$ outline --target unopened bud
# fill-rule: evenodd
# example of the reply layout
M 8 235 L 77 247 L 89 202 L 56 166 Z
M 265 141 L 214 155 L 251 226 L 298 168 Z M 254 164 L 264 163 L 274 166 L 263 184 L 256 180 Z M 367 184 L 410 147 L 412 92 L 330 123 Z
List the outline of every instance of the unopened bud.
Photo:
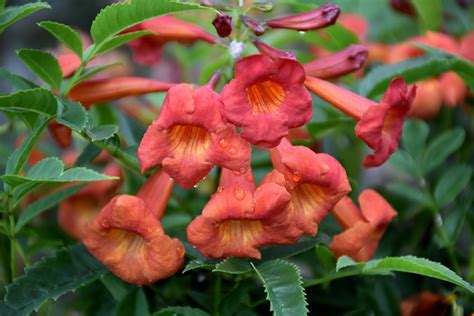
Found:
M 296 58 L 295 54 L 291 51 L 286 51 L 280 50 L 254 38 L 255 39 L 252 39 L 254 44 L 259 51 L 261 53 L 273 59 L 284 58 L 292 59 L 296 59 Z
M 364 46 L 358 45 L 351 45 L 340 52 L 319 58 L 309 63 L 303 64 L 307 75 L 317 77 L 323 79 L 327 79 L 341 76 L 352 72 L 361 68 L 368 56 L 368 51 Z
M 245 15 L 241 15 L 240 18 L 244 25 L 250 29 L 255 35 L 259 36 L 265 33 L 266 30 L 264 26 L 260 24 L 254 19 L 250 17 Z
M 251 6 L 256 10 L 258 10 L 264 12 L 268 12 L 272 11 L 273 7 L 273 4 L 268 2 L 256 2 Z
M 330 3 L 326 3 L 326 4 L 316 9 L 302 13 L 294 15 L 272 19 L 266 22 L 267 25 L 272 28 L 277 28 L 290 29 L 300 31 L 305 31 L 323 28 L 330 25 L 334 24 L 339 16 L 340 10 L 338 6 L 334 4 Z
M 228 36 L 231 34 L 232 30 L 232 17 L 229 15 L 222 13 L 218 13 L 212 23 L 214 26 L 219 36 L 223 38 Z

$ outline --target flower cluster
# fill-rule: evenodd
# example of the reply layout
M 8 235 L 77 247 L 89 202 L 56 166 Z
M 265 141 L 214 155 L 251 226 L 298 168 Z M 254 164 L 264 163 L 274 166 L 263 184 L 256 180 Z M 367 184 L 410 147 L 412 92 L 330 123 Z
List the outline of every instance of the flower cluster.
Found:
M 331 248 L 337 256 L 347 255 L 356 260 L 365 261 L 371 258 L 384 231 L 396 213 L 381 196 L 369 189 L 360 195 L 361 210 L 346 196 L 352 191 L 344 167 L 332 156 L 314 151 L 304 146 L 295 146 L 290 142 L 291 130 L 305 126 L 313 118 L 312 92 L 357 121 L 355 134 L 375 151 L 364 159 L 364 167 L 380 166 L 397 150 L 403 124 L 415 96 L 415 88 L 407 86 L 402 78 L 394 79 L 379 102 L 372 101 L 325 80 L 346 74 L 360 68 L 367 57 L 367 50 L 361 46 L 351 46 L 336 54 L 302 65 L 292 52 L 278 50 L 254 38 L 253 42 L 260 53 L 241 58 L 235 63 L 234 78 L 216 92 L 221 74 L 214 75 L 208 84 L 198 87 L 185 83 L 169 84 L 141 78 L 116 78 L 84 81 L 69 92 L 69 97 L 88 106 L 112 99 L 154 91 L 168 91 L 158 116 L 147 129 L 138 148 L 138 159 L 142 172 L 152 174 L 136 195 L 119 195 L 112 198 L 104 192 L 107 188 L 89 190 L 99 195 L 98 203 L 79 207 L 96 211 L 101 203 L 102 210 L 84 225 L 80 234 L 69 228 L 64 220 L 62 226 L 77 238 L 81 239 L 91 252 L 121 278 L 131 283 L 148 284 L 167 277 L 179 270 L 184 260 L 184 247 L 179 241 L 168 236 L 160 224 L 175 182 L 185 189 L 193 188 L 216 167 L 221 168 L 219 186 L 202 211 L 188 226 L 186 231 L 189 242 L 208 258 L 245 257 L 260 259 L 260 247 L 295 243 L 303 236 L 315 236 L 322 221 L 332 212 L 345 231 L 334 237 Z M 202 40 L 215 44 L 216 38 L 173 17 L 161 17 L 142 23 L 130 30 L 151 30 L 156 33 L 131 43 L 136 59 L 148 64 L 158 61 L 158 48 L 170 40 Z M 333 24 L 339 15 L 337 6 L 328 4 L 310 12 L 259 22 L 241 16 L 243 23 L 257 35 L 275 29 L 283 28 L 303 31 L 317 29 Z M 274 167 L 257 186 L 254 179 L 251 164 L 252 144 L 266 150 Z M 222 38 L 232 33 L 231 19 L 220 13 L 213 23 Z M 62 207 L 72 209 L 73 201 L 68 201 Z

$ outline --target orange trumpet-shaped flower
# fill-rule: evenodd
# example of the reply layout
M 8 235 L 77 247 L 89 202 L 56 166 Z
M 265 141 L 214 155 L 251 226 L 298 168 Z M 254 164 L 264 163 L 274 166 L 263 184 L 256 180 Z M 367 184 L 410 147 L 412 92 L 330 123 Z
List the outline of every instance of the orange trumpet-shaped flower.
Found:
M 85 228 L 97 215 L 102 207 L 108 202 L 121 186 L 123 182 L 122 180 L 119 181 L 100 181 L 92 183 L 74 195 L 63 201 L 59 204 L 58 211 L 58 224 L 64 231 L 77 240 L 81 240 L 86 236 Z M 122 178 L 122 172 L 120 167 L 116 163 L 112 162 L 108 164 L 103 173 L 107 175 Z
M 468 92 L 468 88 L 467 88 L 466 84 L 462 78 L 454 72 L 449 72 L 442 74 L 439 78 L 439 83 L 442 88 L 440 90 L 442 95 L 443 101 L 446 106 L 453 107 L 462 103 Z
M 316 9 L 302 13 L 289 16 L 281 17 L 273 19 L 266 21 L 266 25 L 272 28 L 279 29 L 291 29 L 301 31 L 305 31 L 323 28 L 331 25 L 335 23 L 339 15 L 340 11 L 339 7 L 331 3 L 327 3 L 322 6 Z
M 307 75 L 323 79 L 327 79 L 342 76 L 357 70 L 361 68 L 368 56 L 368 51 L 364 46 L 358 45 L 351 45 L 344 49 L 334 54 L 333 54 L 318 58 L 310 62 L 303 65 Z
M 159 62 L 161 55 L 161 50 L 162 46 L 169 42 L 176 41 L 186 44 L 192 44 L 197 41 L 204 41 L 213 44 L 217 42 L 216 38 L 195 24 L 183 21 L 171 15 L 164 15 L 143 22 L 127 30 L 126 32 L 139 31 L 151 31 L 154 35 L 145 36 L 128 43 L 133 52 L 134 59 L 137 63 L 145 65 L 153 65 Z
M 67 53 L 69 54 L 64 54 L 57 57 L 58 62 L 60 66 L 63 76 L 63 78 L 66 78 L 73 74 L 80 66 L 82 62 L 80 58 L 74 53 Z
M 272 181 L 284 185 L 291 195 L 291 200 L 288 206 L 288 211 L 289 221 L 293 222 L 305 235 L 316 235 L 318 226 L 328 213 L 341 198 L 351 191 L 351 188 L 344 169 L 337 160 L 326 154 L 318 154 L 303 146 L 292 146 L 288 139 L 283 139 L 279 146 L 270 150 L 273 165 L 276 170 L 269 174 L 262 182 Z
M 288 220 L 286 208 L 292 197 L 284 187 L 276 183 L 269 181 L 261 185 L 256 190 L 250 167 L 245 174 L 236 173 L 223 168 L 218 190 L 211 198 L 203 210 L 202 214 L 194 219 L 187 229 L 188 240 L 209 258 L 241 257 L 260 258 L 259 247 L 274 244 L 291 244 L 300 238 L 301 232 Z
M 220 111 L 222 104 L 220 96 L 212 90 L 211 86 L 207 85 L 193 90 L 192 86 L 187 84 L 179 84 L 169 90 L 164 102 L 160 115 L 149 127 L 142 140 L 138 150 L 138 157 L 143 172 L 150 169 L 161 165 L 170 176 L 184 188 L 191 188 L 204 178 L 215 165 L 244 173 L 250 161 L 250 145 L 239 137 L 234 126 L 225 122 L 222 117 Z
M 377 248 L 379 242 L 388 225 L 397 214 L 384 198 L 376 192 L 372 190 L 364 190 L 359 197 L 360 210 L 348 196 L 344 197 L 334 208 L 333 213 L 336 219 L 343 229 L 342 233 L 335 236 L 329 247 L 334 253 L 338 257 L 346 255 L 357 261 L 368 261 L 374 254 Z
M 181 267 L 184 261 L 184 247 L 177 239 L 173 239 L 166 235 L 157 216 L 162 214 L 168 200 L 170 192 L 168 185 L 160 189 L 159 185 L 164 183 L 170 184 L 170 178 L 166 181 L 161 181 L 163 176 L 167 177 L 162 170 L 149 179 L 145 188 L 145 194 L 141 190 L 137 196 L 127 195 L 120 195 L 114 198 L 101 210 L 99 214 L 87 229 L 87 233 L 83 241 L 91 253 L 114 273 L 125 281 L 139 285 L 151 284 L 159 280 L 169 277 L 177 272 Z M 153 190 L 154 194 L 150 194 Z
M 439 80 L 435 79 L 428 79 L 417 83 L 417 92 L 411 109 L 409 113 L 409 117 L 414 117 L 422 119 L 430 119 L 436 116 L 440 109 L 443 102 L 442 97 L 442 88 L 440 85 Z
M 264 55 L 252 55 L 237 61 L 235 69 L 235 79 L 225 86 L 221 94 L 223 103 L 222 114 L 226 120 L 238 126 L 243 128 L 242 137 L 251 143 L 259 146 L 270 147 L 276 147 L 282 138 L 288 134 L 288 129 L 298 127 L 307 123 L 312 118 L 311 96 L 303 84 L 306 77 L 303 67 L 296 60 L 285 58 L 272 59 Z
M 163 82 L 151 79 L 136 77 L 115 77 L 117 78 L 94 79 L 84 81 L 75 86 L 71 90 L 67 97 L 74 101 L 79 102 L 87 108 L 93 105 L 119 99 L 124 97 L 131 96 L 141 95 L 149 93 L 166 91 L 175 85 L 174 83 Z
M 439 294 L 427 291 L 424 291 L 420 293 L 403 300 L 400 305 L 401 316 L 422 316 L 426 315 L 435 316 L 444 316 L 448 315 L 448 311 L 451 304 L 450 300 L 451 296 L 445 297 Z
M 305 83 L 307 88 L 323 99 L 353 118 L 358 121 L 355 131 L 357 137 L 364 141 L 370 148 L 374 149 L 374 153 L 366 156 L 363 163 L 365 167 L 375 167 L 383 164 L 398 147 L 399 140 L 401 136 L 404 121 L 410 110 L 416 93 L 416 86 L 408 87 L 402 78 L 393 79 L 381 100 L 377 105 L 377 103 L 331 83 L 314 77 L 308 77 Z
M 51 135 L 58 145 L 63 148 L 66 148 L 70 146 L 72 142 L 72 130 L 68 127 L 59 123 L 55 120 L 52 120 L 48 125 L 48 130 Z

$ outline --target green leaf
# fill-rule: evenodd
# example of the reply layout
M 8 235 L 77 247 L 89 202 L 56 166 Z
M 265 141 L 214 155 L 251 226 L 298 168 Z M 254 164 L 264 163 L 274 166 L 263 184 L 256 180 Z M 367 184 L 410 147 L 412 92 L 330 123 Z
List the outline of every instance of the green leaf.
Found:
M 146 316 L 150 315 L 149 310 L 148 303 L 142 288 L 135 288 L 122 299 L 119 303 L 117 307 L 117 316 Z
M 94 40 L 95 44 L 95 52 L 102 50 L 101 46 L 119 33 L 132 26 L 146 20 L 160 15 L 187 10 L 204 9 L 204 7 L 191 3 L 185 3 L 169 0 L 163 0 L 159 1 L 151 0 L 133 0 L 129 3 L 115 3 L 104 8 L 97 16 L 93 22 L 91 28 L 91 34 Z
M 424 193 L 417 187 L 413 185 L 408 185 L 407 183 L 398 182 L 394 183 L 390 183 L 386 186 L 387 190 L 396 195 L 405 199 L 416 203 L 421 205 L 428 206 L 428 207 L 433 205 L 432 201 L 430 196 Z
M 13 187 L 19 186 L 28 183 L 57 183 L 81 181 L 86 182 L 106 180 L 113 180 L 117 178 L 103 175 L 93 170 L 82 167 L 77 167 L 64 170 L 64 163 L 56 157 L 50 157 L 40 161 L 27 171 L 26 175 L 22 176 L 10 174 L 3 175 L 2 178 L 4 182 Z
M 81 132 L 86 126 L 88 119 L 87 113 L 85 109 L 81 104 L 73 102 L 65 98 L 60 98 L 60 102 L 61 102 L 63 106 L 63 110 L 61 114 L 55 119 L 63 125 L 67 126 L 73 130 L 77 132 Z
M 405 124 L 403 129 L 402 140 L 402 145 L 410 154 L 416 161 L 420 161 L 424 152 L 427 138 L 429 134 L 429 128 L 428 124 L 423 121 L 419 120 L 408 120 Z
M 465 165 L 455 165 L 450 168 L 444 172 L 443 176 L 439 179 L 434 191 L 434 197 L 439 207 L 443 207 L 454 200 L 466 187 L 470 181 L 472 174 L 472 167 Z
M 112 273 L 107 273 L 102 276 L 100 280 L 108 290 L 115 300 L 119 302 L 123 300 L 127 294 L 131 292 L 135 287 L 134 285 L 127 283 L 116 276 Z
M 342 129 L 346 127 L 354 127 L 354 120 L 347 118 L 337 118 L 335 119 L 331 119 L 319 122 L 311 122 L 307 124 L 307 128 L 309 133 L 315 138 L 319 139 L 335 130 Z
M 252 264 L 253 268 L 263 284 L 267 295 L 267 299 L 270 303 L 270 309 L 275 316 L 298 315 L 307 315 L 308 311 L 306 307 L 307 304 L 304 290 L 302 286 L 302 278 L 299 270 L 294 264 L 278 259 L 273 261 L 269 261 L 256 267 Z
M 176 307 L 169 307 L 162 309 L 159 311 L 153 314 L 153 316 L 209 316 L 209 314 L 205 312 L 200 309 L 188 307 L 174 306 Z
M 76 160 L 75 162 L 75 166 L 81 166 L 93 160 L 102 152 L 102 148 L 101 148 L 93 143 L 89 143 L 84 149 Z
M 120 46 L 131 41 L 147 35 L 152 35 L 155 33 L 148 31 L 138 31 L 134 32 L 131 32 L 117 35 L 107 40 L 100 45 L 98 49 L 94 52 L 94 56 L 98 55 L 103 54 Z
M 368 274 L 385 273 L 389 271 L 395 271 L 411 273 L 430 277 L 446 281 L 459 286 L 464 289 L 474 294 L 474 287 L 465 281 L 459 276 L 451 270 L 439 263 L 431 261 L 427 259 L 411 256 L 393 257 L 389 257 L 382 259 L 372 260 L 365 263 L 358 263 L 347 257 L 344 256 L 338 259 L 337 270 L 339 272 L 343 272 L 348 268 L 355 268 L 354 275 L 359 274 Z
M 322 266 L 326 272 L 327 273 L 335 269 L 336 265 L 336 259 L 333 254 L 331 250 L 325 246 L 321 244 L 318 244 L 316 248 L 316 254 Z
M 427 173 L 433 170 L 439 166 L 453 153 L 460 148 L 464 141 L 465 137 L 465 133 L 463 129 L 458 127 L 451 130 L 446 131 L 438 136 L 430 142 L 426 150 L 422 166 L 423 172 Z
M 83 245 L 75 245 L 58 251 L 52 256 L 44 258 L 30 267 L 25 269 L 25 275 L 17 278 L 11 284 L 6 287 L 6 293 L 4 299 L 4 303 L 12 312 L 7 314 L 11 316 L 20 315 L 27 315 L 36 310 L 48 299 L 53 299 L 55 300 L 65 293 L 75 290 L 95 280 L 108 271 L 108 269 L 95 259 L 86 249 Z M 2 308 L 0 305 L 0 312 Z
M 75 185 L 77 186 L 67 187 L 52 194 L 38 200 L 28 206 L 20 215 L 16 224 L 15 232 L 19 232 L 23 226 L 43 212 L 53 207 L 62 201 L 73 195 L 79 191 L 85 186 L 81 185 Z
M 252 267 L 250 266 L 249 262 L 243 259 L 237 258 L 229 257 L 215 265 L 215 268 L 211 271 L 214 272 L 221 272 L 231 274 L 240 274 L 247 273 L 252 271 Z
M 196 259 L 189 262 L 184 269 L 182 273 L 185 273 L 192 270 L 199 269 L 213 270 L 215 268 L 215 264 L 199 259 Z
M 39 26 L 46 30 L 59 40 L 62 43 L 82 59 L 82 55 L 83 45 L 82 40 L 79 34 L 73 29 L 69 26 L 64 24 L 50 21 L 46 21 L 39 23 Z
M 85 70 L 75 83 L 76 84 L 82 81 L 94 76 L 99 73 L 105 70 L 118 66 L 123 65 L 123 63 L 121 62 L 116 62 L 114 63 L 95 67 Z
M 118 127 L 119 126 L 110 124 L 111 125 L 102 125 L 91 129 L 86 131 L 88 135 L 91 139 L 92 141 L 105 140 L 110 138 L 115 135 L 118 131 Z
M 397 170 L 402 171 L 408 174 L 413 175 L 419 175 L 420 173 L 420 167 L 419 165 L 408 152 L 402 149 L 400 149 L 392 155 L 389 160 L 392 165 L 394 165 Z
M 409 84 L 417 81 L 435 76 L 448 71 L 454 71 L 460 75 L 466 81 L 468 85 L 474 85 L 474 65 L 466 60 L 451 54 L 442 52 L 428 55 L 423 57 L 408 60 L 400 63 L 380 66 L 376 67 L 365 76 L 361 83 L 359 93 L 365 96 L 374 97 L 383 93 L 389 85 L 390 81 L 395 77 L 402 76 Z
M 20 6 L 12 6 L 8 7 L 0 12 L 0 34 L 9 26 L 15 22 L 39 10 L 49 8 L 51 7 L 45 2 L 36 2 L 34 3 L 30 3 Z
M 424 29 L 434 30 L 435 31 L 439 30 L 440 26 L 441 26 L 443 10 L 441 0 L 413 0 L 413 4 L 418 14 L 423 22 Z
M 357 36 L 351 31 L 340 24 L 335 24 L 324 29 L 324 33 L 316 32 L 307 32 L 301 37 L 306 41 L 314 45 L 316 45 L 326 49 L 332 52 L 335 52 L 343 49 L 352 44 L 358 43 Z
M 0 78 L 1 78 L 7 81 L 15 88 L 19 90 L 26 90 L 31 89 L 38 88 L 40 87 L 31 81 L 23 77 L 16 74 L 10 72 L 2 68 L 0 68 Z
M 50 117 L 57 115 L 57 101 L 54 95 L 49 90 L 41 88 L 37 88 L 35 89 L 23 90 L 10 94 L 4 95 L 0 95 L 0 111 L 17 112 L 26 112 L 24 111 L 32 112 Z
M 61 86 L 62 78 L 62 72 L 58 62 L 54 56 L 49 53 L 40 50 L 30 49 L 22 49 L 17 52 L 18 57 L 27 65 L 29 69 L 43 80 L 53 88 L 59 91 Z
M 11 156 L 8 159 L 5 172 L 7 174 L 11 174 L 15 175 L 21 172 L 37 142 L 43 131 L 47 126 L 50 120 L 43 120 L 45 121 L 37 122 L 35 127 L 31 133 L 29 137 L 26 138 L 19 148 L 15 150 Z

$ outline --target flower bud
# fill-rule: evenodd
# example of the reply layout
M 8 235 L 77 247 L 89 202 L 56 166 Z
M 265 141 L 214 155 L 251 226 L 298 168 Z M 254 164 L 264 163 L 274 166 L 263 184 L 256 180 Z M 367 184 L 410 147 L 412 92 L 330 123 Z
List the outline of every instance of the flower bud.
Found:
M 244 25 L 250 29 L 255 35 L 259 36 L 265 33 L 266 30 L 264 26 L 260 24 L 254 19 L 250 17 L 245 15 L 241 15 L 240 18 Z
M 290 29 L 300 31 L 305 31 L 323 28 L 331 25 L 335 23 L 339 15 L 340 11 L 339 7 L 336 5 L 331 3 L 327 3 L 322 6 L 316 9 L 302 13 L 289 16 L 272 19 L 266 22 L 267 25 L 272 28 L 277 28 Z
M 226 14 L 222 13 L 217 13 L 216 18 L 214 19 L 212 23 L 214 26 L 218 34 L 221 38 L 224 38 L 230 35 L 232 31 L 232 17 Z
M 296 56 L 295 56 L 294 52 L 290 51 L 291 50 L 286 51 L 280 50 L 269 45 L 255 38 L 254 37 L 253 42 L 256 47 L 260 52 L 261 53 L 273 59 L 283 58 L 287 58 L 296 60 Z
M 269 12 L 273 10 L 273 4 L 268 2 L 257 2 L 252 5 L 252 7 L 256 10 L 258 10 L 264 12 Z

